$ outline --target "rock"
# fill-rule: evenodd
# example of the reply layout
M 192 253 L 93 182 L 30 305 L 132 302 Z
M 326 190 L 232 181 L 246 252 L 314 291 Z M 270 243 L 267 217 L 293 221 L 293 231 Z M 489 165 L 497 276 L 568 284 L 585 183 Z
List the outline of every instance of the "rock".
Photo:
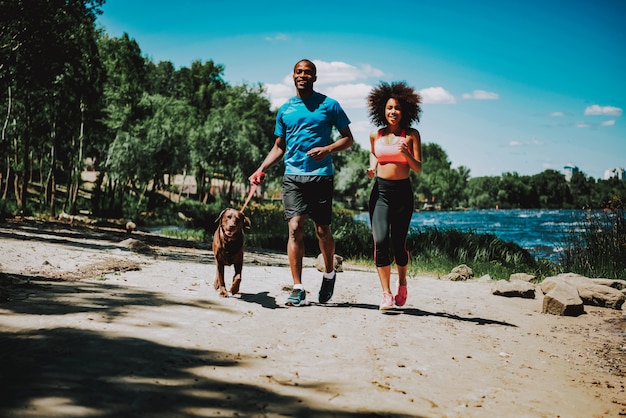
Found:
M 604 283 L 614 285 L 613 281 L 606 281 L 606 279 L 591 279 L 581 275 L 570 273 L 565 273 L 559 275 L 546 278 L 540 285 L 541 290 L 546 294 L 550 292 L 558 283 L 565 283 L 575 286 L 584 304 L 605 307 L 613 309 L 620 309 L 626 300 L 623 292 L 607 285 L 599 284 Z
M 544 294 L 548 293 L 559 283 L 567 283 L 576 286 L 581 285 L 585 285 L 590 283 L 590 279 L 584 276 L 572 273 L 564 273 L 556 276 L 552 276 L 544 279 L 540 285 L 540 287 Z
M 583 302 L 579 296 L 577 288 L 573 285 L 563 282 L 559 282 L 544 296 L 542 312 L 548 314 L 564 316 L 577 316 L 584 313 L 584 306 Z
M 139 253 L 148 254 L 154 254 L 154 250 L 144 242 L 130 238 L 120 242 L 120 245 L 130 249 Z
M 473 270 L 465 264 L 462 264 L 452 269 L 451 273 L 442 277 L 441 280 L 458 281 L 465 281 L 473 278 Z
M 125 226 L 127 233 L 131 233 L 136 230 L 136 225 L 132 220 L 128 220 Z
M 622 290 L 626 289 L 626 281 L 624 280 L 619 280 L 600 278 L 593 278 L 589 280 L 591 280 L 596 284 L 598 284 L 610 287 L 618 290 Z
M 580 285 L 577 287 L 580 298 L 583 300 L 584 304 L 620 310 L 626 299 L 626 296 L 621 291 L 608 286 L 597 284 L 590 280 L 592 284 L 584 285 Z
M 510 275 L 509 279 L 510 283 L 516 280 L 520 280 L 526 282 L 533 282 L 537 280 L 537 276 L 525 273 L 514 273 Z
M 339 255 L 335 254 L 334 257 L 334 267 L 337 272 L 342 272 L 343 270 L 342 263 L 343 261 L 343 257 Z M 319 254 L 314 264 L 318 271 L 323 272 L 325 271 L 325 266 L 323 256 L 322 254 Z
M 495 295 L 509 297 L 518 297 L 534 299 L 535 297 L 535 286 L 527 281 L 519 280 L 508 281 L 502 280 L 497 280 L 492 287 L 492 294 Z
M 490 283 L 492 282 L 492 278 L 491 277 L 489 274 L 486 274 L 474 280 L 481 283 Z

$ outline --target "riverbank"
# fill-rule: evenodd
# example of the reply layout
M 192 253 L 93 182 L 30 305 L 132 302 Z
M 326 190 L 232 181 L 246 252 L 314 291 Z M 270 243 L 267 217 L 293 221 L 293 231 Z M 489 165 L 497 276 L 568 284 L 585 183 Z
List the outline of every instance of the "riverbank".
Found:
M 66 224 L 30 223 L 0 224 L 0 275 L 3 292 L 0 314 L 1 355 L 4 363 L 0 377 L 6 385 L 0 396 L 0 415 L 10 417 L 68 416 L 94 417 L 134 416 L 167 417 L 241 416 L 354 417 L 358 416 L 415 417 L 612 417 L 626 414 L 625 375 L 626 322 L 624 311 L 585 306 L 585 316 L 561 317 L 541 314 L 541 299 L 511 299 L 491 295 L 489 282 L 448 282 L 429 277 L 411 277 L 407 306 L 385 315 L 377 311 L 380 293 L 376 271 L 347 265 L 339 275 L 335 295 L 328 305 L 315 304 L 321 275 L 314 267 L 314 259 L 306 259 L 304 277 L 311 306 L 287 309 L 282 304 L 290 290 L 291 281 L 285 254 L 247 250 L 240 296 L 223 299 L 210 287 L 215 270 L 208 245 L 162 238 L 147 234 L 129 234 L 114 228 L 73 228 Z

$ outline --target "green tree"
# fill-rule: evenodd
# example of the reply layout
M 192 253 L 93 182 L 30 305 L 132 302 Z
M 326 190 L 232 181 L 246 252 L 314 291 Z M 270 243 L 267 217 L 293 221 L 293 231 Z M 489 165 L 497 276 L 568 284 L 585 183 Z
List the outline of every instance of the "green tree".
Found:
M 214 95 L 214 106 L 203 125 L 194 134 L 192 140 L 192 161 L 198 184 L 203 192 L 202 198 L 205 202 L 209 198 L 204 186 L 205 180 L 215 178 L 224 180 L 226 190 L 225 194 L 228 201 L 233 198 L 235 181 L 248 185 L 247 178 L 256 168 L 271 143 L 275 114 L 270 111 L 270 103 L 263 95 L 262 86 L 251 87 L 243 85 L 234 87 L 228 86 Z
M 564 203 L 570 199 L 569 188 L 563 174 L 553 170 L 549 169 L 530 177 L 530 183 L 535 195 L 535 201 L 533 207 L 537 208 L 558 209 L 563 207 Z
M 372 180 L 367 177 L 366 170 L 369 165 L 369 151 L 362 148 L 358 143 L 354 143 L 349 149 L 333 156 L 333 161 L 335 168 L 335 192 L 340 195 L 340 199 L 346 202 L 350 208 L 362 210 L 368 207 L 369 196 L 372 185 Z
M 80 146 L 67 147 L 67 138 L 82 138 L 87 115 L 86 109 L 93 97 L 93 87 L 97 86 L 97 75 L 94 69 L 94 22 L 103 2 L 99 0 L 78 0 L 69 2 L 62 0 L 0 1 L 0 15 L 2 19 L 0 26 L 0 86 L 7 94 L 5 104 L 8 111 L 2 131 L 2 148 L 7 151 L 5 180 L 13 179 L 15 200 L 21 211 L 25 210 L 28 186 L 36 172 L 33 163 L 39 163 L 39 181 L 46 177 L 46 200 L 53 212 L 55 203 L 56 177 L 59 170 L 57 161 L 64 165 L 64 171 L 74 172 L 72 165 L 76 162 L 75 151 Z M 7 196 L 8 187 L 6 182 L 3 197 Z
M 589 208 L 593 206 L 592 190 L 595 185 L 595 181 L 593 178 L 589 178 L 586 174 L 580 171 L 573 173 L 573 174 L 569 184 L 570 192 L 573 202 L 572 207 L 578 209 Z
M 452 169 L 451 164 L 446 153 L 438 144 L 432 143 L 425 143 L 422 148 L 422 168 L 421 172 L 416 174 L 411 173 L 415 180 L 416 188 L 415 193 L 423 196 L 428 203 L 440 206 L 445 209 L 457 208 L 467 204 L 468 197 L 466 191 L 470 172 L 467 168 L 462 166 L 457 169 Z
M 499 205 L 497 199 L 500 188 L 500 178 L 496 176 L 483 176 L 469 179 L 468 182 L 467 192 L 468 196 L 468 206 L 472 208 L 481 209 L 490 209 Z

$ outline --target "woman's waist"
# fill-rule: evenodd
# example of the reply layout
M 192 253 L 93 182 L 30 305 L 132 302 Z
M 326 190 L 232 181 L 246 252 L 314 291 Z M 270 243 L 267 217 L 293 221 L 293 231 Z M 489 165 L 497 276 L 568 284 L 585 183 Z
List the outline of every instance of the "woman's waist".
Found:
M 407 165 L 391 164 L 379 165 L 377 171 L 377 177 L 384 179 L 391 180 L 403 180 L 409 178 L 410 170 Z

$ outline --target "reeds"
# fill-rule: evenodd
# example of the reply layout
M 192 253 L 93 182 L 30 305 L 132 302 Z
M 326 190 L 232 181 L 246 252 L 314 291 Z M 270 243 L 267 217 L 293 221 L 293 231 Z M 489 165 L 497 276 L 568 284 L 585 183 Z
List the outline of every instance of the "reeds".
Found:
M 624 204 L 620 198 L 616 196 L 609 201 L 604 210 L 587 210 L 581 218 L 574 223 L 574 227 L 567 231 L 564 237 L 564 250 L 559 260 L 559 264 L 564 271 L 571 272 L 594 278 L 605 278 L 626 280 L 626 213 Z

